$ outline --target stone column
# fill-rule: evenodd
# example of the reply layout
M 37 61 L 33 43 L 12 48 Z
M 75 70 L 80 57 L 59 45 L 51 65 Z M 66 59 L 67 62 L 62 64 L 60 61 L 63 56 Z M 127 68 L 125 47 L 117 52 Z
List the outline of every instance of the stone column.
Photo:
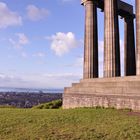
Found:
M 99 77 L 98 76 L 98 38 L 97 21 L 97 9 L 95 1 L 91 0 L 84 0 L 85 12 L 85 30 L 84 53 L 84 79 L 93 78 Z
M 118 14 L 118 0 L 104 0 L 104 4 L 105 20 L 105 24 L 104 28 L 105 32 L 104 41 L 104 77 L 111 77 L 120 76 L 120 52 L 119 35 L 119 31 Z
M 135 44 L 134 29 L 134 18 L 131 16 L 127 17 L 125 17 L 124 20 L 124 27 L 125 31 L 124 36 L 125 34 L 124 45 L 124 75 L 127 76 L 136 75 L 136 65 L 135 50 Z
M 136 62 L 137 60 L 136 73 L 138 75 L 140 75 L 140 0 L 136 0 Z

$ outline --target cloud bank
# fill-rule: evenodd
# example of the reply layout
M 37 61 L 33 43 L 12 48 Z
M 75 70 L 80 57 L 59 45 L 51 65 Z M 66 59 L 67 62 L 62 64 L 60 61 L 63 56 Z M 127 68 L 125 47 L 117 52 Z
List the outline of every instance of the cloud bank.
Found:
M 28 5 L 26 9 L 27 11 L 27 15 L 28 19 L 30 19 L 32 21 L 38 21 L 47 17 L 49 13 L 49 12 L 47 9 L 43 8 L 39 8 L 34 5 Z
M 11 11 L 5 3 L 1 2 L 0 3 L 0 30 L 2 28 L 6 28 L 10 26 L 17 26 L 22 25 L 22 20 L 21 16 L 20 16 L 15 12 Z

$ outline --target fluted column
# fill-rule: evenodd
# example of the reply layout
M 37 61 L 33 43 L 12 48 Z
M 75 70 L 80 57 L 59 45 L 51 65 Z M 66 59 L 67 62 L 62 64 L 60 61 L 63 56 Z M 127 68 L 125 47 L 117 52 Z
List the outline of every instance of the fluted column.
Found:
M 84 1 L 85 11 L 85 33 L 84 50 L 84 79 L 93 78 L 99 77 L 98 76 L 98 39 L 97 18 L 97 9 L 96 5 L 93 0 L 86 0 Z
M 125 34 L 124 47 L 124 75 L 127 76 L 136 75 L 136 65 L 135 50 L 135 44 L 134 29 L 134 18 L 131 16 L 127 17 L 125 17 L 124 20 L 124 27 L 125 31 L 124 36 Z
M 105 29 L 104 44 L 104 77 L 111 77 L 120 76 L 120 52 L 119 35 L 119 31 L 118 14 L 118 3 L 117 5 L 118 0 L 104 0 L 104 4 L 105 20 L 105 24 L 104 31 Z
M 137 64 L 136 69 L 136 74 L 139 75 L 140 75 L 140 0 L 136 0 L 136 60 Z

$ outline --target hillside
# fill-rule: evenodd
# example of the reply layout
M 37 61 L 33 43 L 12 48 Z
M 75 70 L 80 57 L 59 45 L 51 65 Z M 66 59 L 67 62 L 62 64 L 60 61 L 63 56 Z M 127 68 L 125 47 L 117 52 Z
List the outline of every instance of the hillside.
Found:
M 41 109 L 12 109 L 0 108 L 0 140 L 79 140 L 135 140 L 139 140 L 140 136 L 140 118 L 139 113 L 137 114 L 126 111 L 118 111 L 114 109 L 103 109 L 97 108 L 99 109 L 74 109 L 68 110 L 56 109 L 52 110 L 52 109 L 48 110 L 44 109 L 40 110 Z

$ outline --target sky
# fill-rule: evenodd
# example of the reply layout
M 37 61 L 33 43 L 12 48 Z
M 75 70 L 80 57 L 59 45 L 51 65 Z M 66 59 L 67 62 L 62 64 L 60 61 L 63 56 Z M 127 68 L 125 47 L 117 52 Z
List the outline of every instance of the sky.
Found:
M 80 5 L 80 0 L 0 0 L 0 87 L 7 87 L 30 88 L 63 88 L 69 86 L 74 82 L 78 82 L 83 76 L 83 69 L 84 31 L 84 7 Z M 98 27 L 99 35 L 98 33 L 99 41 L 99 72 L 101 78 L 103 75 L 103 49 L 104 31 L 103 33 L 104 25 L 104 15 L 98 8 Z M 123 52 L 124 28 L 123 19 L 120 19 L 120 39 L 121 49 L 122 71 L 123 76 Z M 135 0 L 122 0 L 129 3 L 135 5 Z

